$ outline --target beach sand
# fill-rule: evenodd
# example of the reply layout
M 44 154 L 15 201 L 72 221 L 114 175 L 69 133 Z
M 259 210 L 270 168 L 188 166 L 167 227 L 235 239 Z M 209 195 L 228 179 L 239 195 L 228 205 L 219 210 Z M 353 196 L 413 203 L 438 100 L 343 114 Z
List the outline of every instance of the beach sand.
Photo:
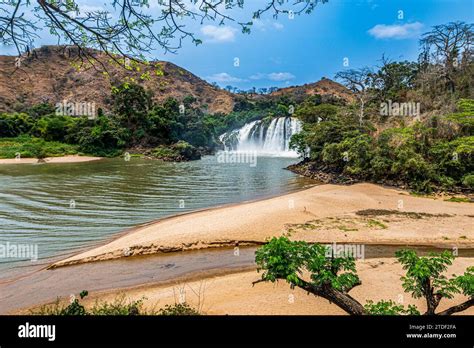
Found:
M 92 305 L 97 301 L 106 301 L 111 302 L 123 295 L 126 300 L 139 300 L 145 298 L 143 303 L 145 309 L 150 310 L 161 308 L 168 304 L 178 303 L 180 299 L 185 301 L 205 314 L 223 315 L 227 314 L 232 315 L 342 315 L 347 314 L 337 306 L 322 298 L 309 294 L 297 288 L 293 290 L 283 281 L 274 284 L 270 283 L 259 283 L 252 286 L 253 282 L 260 279 L 261 275 L 255 271 L 247 271 L 214 277 L 205 277 L 199 280 L 156 286 L 146 286 L 124 290 L 111 291 L 97 294 L 91 293 L 89 298 L 83 302 L 88 306 Z M 376 302 L 383 299 L 405 305 L 414 304 L 423 312 L 426 308 L 423 299 L 414 299 L 402 289 L 400 277 L 406 273 L 394 258 L 379 258 L 357 261 L 357 269 L 362 285 L 356 287 L 349 293 L 356 299 L 364 305 L 368 299 Z M 466 258 L 457 258 L 446 274 L 462 274 L 467 267 L 472 265 L 472 259 Z M 438 308 L 438 312 L 468 299 L 462 295 L 457 295 L 451 300 L 443 300 Z M 474 308 L 472 307 L 461 313 L 474 315 Z
M 56 163 L 54 164 L 63 163 L 74 163 L 87 162 L 99 160 L 103 159 L 100 157 L 82 156 L 72 155 L 70 156 L 52 157 L 48 157 L 44 159 L 42 163 Z M 22 158 L 20 159 L 0 159 L 0 164 L 37 164 L 39 159 L 33 158 Z
M 350 186 L 334 185 L 321 185 L 297 192 L 269 199 L 209 209 L 166 218 L 136 227 L 122 234 L 112 241 L 55 263 L 53 267 L 139 255 L 238 245 L 256 245 L 264 243 L 269 237 L 289 234 L 291 239 L 325 243 L 342 243 L 437 246 L 464 248 L 474 248 L 474 204 L 449 202 L 438 199 L 411 196 L 405 191 L 364 183 Z M 374 210 L 367 214 L 366 209 Z

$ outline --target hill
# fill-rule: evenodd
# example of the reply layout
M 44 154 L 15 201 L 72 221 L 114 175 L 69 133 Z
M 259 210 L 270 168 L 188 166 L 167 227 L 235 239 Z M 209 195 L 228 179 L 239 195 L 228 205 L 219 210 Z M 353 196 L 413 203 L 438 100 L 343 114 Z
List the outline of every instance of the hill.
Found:
M 342 85 L 336 82 L 329 79 L 323 77 L 320 81 L 313 83 L 305 84 L 301 86 L 293 86 L 279 89 L 276 91 L 270 94 L 270 96 L 282 96 L 284 95 L 292 97 L 297 100 L 301 99 L 318 94 L 324 98 L 337 98 L 345 101 L 346 102 L 354 102 L 354 96 L 352 92 Z
M 108 76 L 85 64 L 78 69 L 80 61 L 79 53 L 75 48 L 63 46 L 44 46 L 21 58 L 21 65 L 16 67 L 16 56 L 0 56 L 0 112 L 24 111 L 28 107 L 44 102 L 53 104 L 66 100 L 70 102 L 94 102 L 99 109 L 111 110 L 111 85 L 129 80 L 138 82 L 154 93 L 154 101 L 160 102 L 170 97 L 180 100 L 189 95 L 196 98 L 196 105 L 211 113 L 219 112 L 227 114 L 233 110 L 236 95 L 216 87 L 212 85 L 188 71 L 172 63 L 164 61 L 157 61 L 150 64 L 135 63 L 133 71 L 125 69 L 98 51 L 91 51 L 101 61 L 108 72 Z M 326 99 L 337 98 L 349 102 L 353 101 L 353 94 L 343 86 L 328 79 L 323 79 L 319 82 L 280 89 L 268 95 L 252 95 L 249 99 L 271 99 L 282 96 L 288 96 L 297 101 L 318 93 Z M 149 79 L 140 78 L 148 74 Z
M 77 50 L 61 46 L 44 46 L 35 50 L 33 55 L 23 57 L 19 68 L 15 67 L 16 57 L 12 56 L 0 56 L 0 112 L 21 111 L 26 107 L 45 102 L 55 103 L 65 100 L 76 102 L 95 102 L 97 106 L 110 111 L 111 103 L 111 87 L 113 83 L 134 79 L 144 85 L 145 88 L 154 92 L 154 100 L 160 102 L 169 97 L 173 97 L 179 100 L 187 96 L 191 95 L 197 98 L 197 104 L 206 107 L 210 113 L 219 112 L 227 113 L 233 110 L 233 98 L 230 93 L 215 87 L 186 70 L 169 62 L 161 61 L 154 62 L 150 65 L 138 64 L 138 71 L 129 71 L 120 66 L 107 56 L 101 59 L 110 75 L 102 74 L 92 67 L 77 69 L 76 65 L 80 62 Z M 147 73 L 151 76 L 148 80 L 139 77 Z M 94 55 L 100 58 L 101 53 L 95 50 Z

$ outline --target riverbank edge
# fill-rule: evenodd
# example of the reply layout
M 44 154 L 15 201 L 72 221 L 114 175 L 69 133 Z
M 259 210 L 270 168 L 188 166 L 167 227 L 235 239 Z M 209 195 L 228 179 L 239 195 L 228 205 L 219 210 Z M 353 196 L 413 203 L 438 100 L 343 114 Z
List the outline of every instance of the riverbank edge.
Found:
M 371 183 L 397 189 L 406 190 L 416 194 L 416 192 L 412 191 L 408 184 L 391 180 L 386 180 L 375 182 L 370 182 L 356 177 L 341 173 L 326 165 L 321 165 L 316 162 L 305 159 L 297 163 L 290 165 L 286 169 L 296 174 L 313 179 L 325 184 L 347 185 L 351 185 L 359 183 Z M 460 187 L 456 187 L 451 191 L 447 191 L 441 190 L 434 192 L 433 196 L 437 195 L 440 196 L 446 195 L 451 196 L 463 196 L 471 200 L 474 204 L 474 191 Z
M 261 279 L 261 272 L 257 272 L 257 265 L 229 269 L 215 269 L 196 272 L 164 281 L 143 283 L 131 286 L 92 291 L 89 297 L 82 302 L 88 308 L 98 303 L 111 302 L 122 297 L 127 301 L 143 300 L 145 309 L 156 309 L 158 304 L 162 307 L 167 304 L 172 305 L 176 303 L 175 291 L 186 288 L 187 302 L 192 306 L 199 307 L 199 303 L 194 289 L 204 288 L 202 296 L 206 297 L 209 290 L 218 294 L 210 294 L 207 306 L 212 312 L 203 311 L 203 315 L 348 315 L 344 311 L 323 298 L 311 295 L 297 288 L 291 290 L 288 284 L 282 280 L 275 283 L 265 282 L 253 284 Z M 362 285 L 351 291 L 351 295 L 363 302 L 368 299 L 377 300 L 396 297 L 405 292 L 401 287 L 402 282 L 397 277 L 402 273 L 401 266 L 394 257 L 356 260 L 356 265 L 359 276 L 363 279 Z M 42 307 L 53 305 L 57 303 L 68 304 L 68 297 L 58 297 L 55 302 L 51 300 L 9 311 L 6 315 L 27 315 Z M 450 266 L 448 272 L 461 274 L 467 265 L 468 258 L 460 257 Z M 408 302 L 423 308 L 424 304 L 423 299 L 415 299 L 408 297 Z M 224 311 L 215 307 L 214 302 L 219 307 L 228 302 L 231 308 L 236 306 L 232 312 Z M 468 298 L 458 293 L 452 301 L 463 302 Z M 284 301 L 291 294 L 298 300 L 299 306 L 295 306 L 295 302 Z M 439 310 L 445 309 L 451 305 L 448 301 L 443 301 Z M 472 308 L 456 315 L 472 315 L 474 311 Z M 380 275 L 391 279 L 387 281 L 378 279 Z M 267 300 L 263 301 L 262 295 Z
M 180 243 L 164 240 L 168 243 L 157 244 L 153 243 L 128 245 L 124 254 L 124 249 L 115 249 L 110 252 L 100 253 L 99 250 L 121 239 L 151 228 L 158 228 L 158 224 L 169 223 L 172 219 L 175 225 L 190 217 L 196 217 L 203 213 L 224 213 L 228 210 L 254 204 L 269 202 L 270 200 L 283 199 L 300 194 L 307 193 L 316 187 L 327 187 L 342 191 L 353 186 L 366 186 L 365 190 L 376 187 L 380 190 L 385 190 L 394 194 L 403 194 L 411 198 L 409 199 L 436 201 L 443 205 L 447 203 L 433 198 L 411 197 L 408 193 L 398 190 L 384 188 L 379 185 L 367 184 L 360 184 L 352 186 L 319 185 L 291 193 L 253 201 L 237 203 L 203 209 L 166 217 L 136 226 L 116 234 L 113 238 L 106 241 L 102 244 L 50 264 L 47 268 L 51 269 L 85 263 L 103 261 L 135 256 L 208 249 L 215 248 L 245 246 L 256 246 L 264 244 L 273 235 L 267 235 L 263 238 L 212 238 L 205 240 L 200 239 L 199 236 L 193 236 L 193 231 L 189 232 L 193 239 L 185 243 Z M 411 245 L 418 246 L 438 246 L 452 248 L 453 240 L 430 239 L 420 240 L 401 239 L 395 240 L 389 238 L 384 240 L 380 238 L 371 241 L 366 238 L 353 238 L 347 241 L 337 241 L 338 244 L 352 244 L 356 243 L 401 246 Z M 459 248 L 474 248 L 474 243 L 469 240 L 457 240 L 455 246 Z M 315 242 L 325 244 L 332 244 L 335 239 L 322 239 Z M 449 203 L 455 204 L 459 207 L 468 205 L 461 203 Z M 92 256 L 80 256 L 91 252 Z
M 43 159 L 32 158 L 6 159 L 0 159 L 0 165 L 5 164 L 3 165 L 22 164 L 59 164 L 74 163 L 91 162 L 101 160 L 104 158 L 102 157 L 89 156 L 75 155 L 64 155 L 66 156 L 51 157 L 47 157 Z

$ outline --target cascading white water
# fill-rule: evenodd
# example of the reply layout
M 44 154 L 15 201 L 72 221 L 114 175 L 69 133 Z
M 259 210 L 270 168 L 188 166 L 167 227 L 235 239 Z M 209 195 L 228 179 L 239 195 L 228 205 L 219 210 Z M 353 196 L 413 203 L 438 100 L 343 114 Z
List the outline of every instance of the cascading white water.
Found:
M 260 155 L 264 155 L 284 157 L 298 157 L 297 153 L 289 148 L 291 136 L 300 132 L 302 127 L 301 121 L 293 117 L 281 117 L 272 119 L 269 125 L 264 123 L 260 120 L 254 121 L 244 125 L 242 128 L 222 134 L 219 138 L 224 145 L 226 151 L 233 151 L 242 152 L 255 151 Z

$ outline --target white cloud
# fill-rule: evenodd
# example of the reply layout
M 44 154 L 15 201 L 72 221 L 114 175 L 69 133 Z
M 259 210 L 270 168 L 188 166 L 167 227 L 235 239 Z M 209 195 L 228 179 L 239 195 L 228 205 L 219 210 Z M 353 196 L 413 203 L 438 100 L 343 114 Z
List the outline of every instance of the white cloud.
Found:
M 267 75 L 260 73 L 256 73 L 258 74 L 255 74 L 249 77 L 252 80 L 259 80 L 264 79 L 268 76 Z
M 286 81 L 294 79 L 295 77 L 294 75 L 288 72 L 277 72 L 279 73 L 273 72 L 275 73 L 266 74 L 258 73 L 253 75 L 249 77 L 251 80 L 263 80 L 282 81 Z
M 237 82 L 243 82 L 244 80 L 237 77 L 232 76 L 227 73 L 223 72 L 224 73 L 218 73 L 207 77 L 207 79 L 208 79 L 214 82 L 226 83 Z
M 273 27 L 278 30 L 280 30 L 284 29 L 284 25 L 278 22 L 273 22 Z
M 263 20 L 261 19 L 255 19 L 251 22 L 253 22 L 253 27 L 263 32 L 267 31 L 268 28 L 272 28 L 278 30 L 282 30 L 284 29 L 284 25 L 279 22 L 270 20 L 268 19 Z
M 268 78 L 273 81 L 287 81 L 295 78 L 296 77 L 292 74 L 287 72 L 282 72 L 278 73 L 274 73 L 268 74 Z
M 392 25 L 378 24 L 369 30 L 368 29 L 368 33 L 378 39 L 384 39 L 388 38 L 397 39 L 402 39 L 406 38 L 415 37 L 419 34 L 423 24 L 419 22 L 414 22 L 414 23 L 399 25 Z
M 201 33 L 211 42 L 230 42 L 234 41 L 235 37 L 236 29 L 231 27 L 225 26 L 204 25 L 201 29 Z

